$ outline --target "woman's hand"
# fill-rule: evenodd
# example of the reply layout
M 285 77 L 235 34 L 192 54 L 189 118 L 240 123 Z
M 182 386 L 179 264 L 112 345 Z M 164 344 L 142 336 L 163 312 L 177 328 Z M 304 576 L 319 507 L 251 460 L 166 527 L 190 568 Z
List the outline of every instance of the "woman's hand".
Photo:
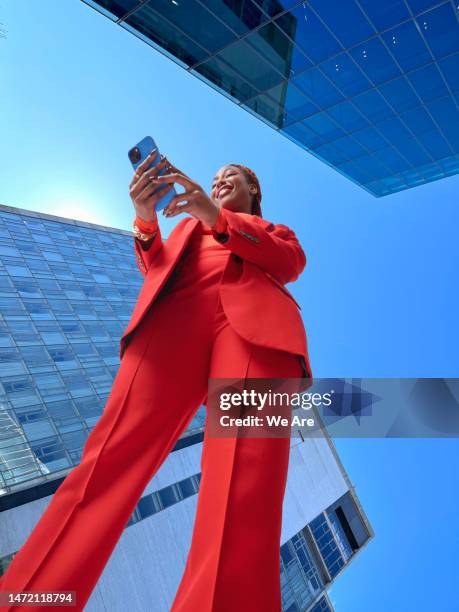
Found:
M 184 187 L 185 192 L 175 195 L 162 213 L 168 218 L 173 217 L 184 212 L 187 212 L 194 217 L 211 227 L 216 223 L 219 212 L 219 206 L 210 198 L 202 187 L 169 162 L 167 163 L 172 172 L 158 177 L 151 181 L 156 185 L 163 183 L 177 183 Z M 185 202 L 182 204 L 178 203 Z
M 162 188 L 158 193 L 152 193 L 158 189 L 158 184 L 153 181 L 161 170 L 169 165 L 166 158 L 162 158 L 159 162 L 150 168 L 148 168 L 157 153 L 155 148 L 149 155 L 137 168 L 129 187 L 130 196 L 135 208 L 136 214 L 139 218 L 147 222 L 152 222 L 156 220 L 157 214 L 155 209 L 160 199 L 174 187 L 169 184 L 166 188 Z

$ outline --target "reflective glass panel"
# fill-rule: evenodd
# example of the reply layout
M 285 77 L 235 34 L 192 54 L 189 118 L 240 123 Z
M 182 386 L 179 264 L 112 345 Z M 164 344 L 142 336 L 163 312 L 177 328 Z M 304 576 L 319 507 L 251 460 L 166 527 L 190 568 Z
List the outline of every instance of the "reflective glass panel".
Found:
M 438 69 L 435 65 L 431 64 L 412 72 L 407 77 L 418 95 L 425 104 L 437 98 L 440 98 L 448 95 L 448 91 L 444 81 Z
M 242 35 L 266 22 L 269 18 L 265 11 L 261 10 L 257 3 L 250 0 L 204 0 L 202 3 L 221 20 L 225 23 L 226 26 L 239 35 Z M 278 10 L 282 10 L 282 6 L 276 2 L 278 6 Z M 268 2 L 262 4 L 268 5 Z
M 307 56 L 312 62 L 316 63 L 320 62 L 337 53 L 343 48 L 330 31 L 321 22 L 305 1 L 297 7 L 277 18 L 275 22 L 299 47 Z
M 271 22 L 244 38 L 246 42 L 257 50 L 283 77 L 288 78 L 312 66 L 312 64 L 298 48 L 293 41 L 286 36 L 280 29 Z
M 218 54 L 217 58 L 222 60 L 236 72 L 240 74 L 245 81 L 260 91 L 268 89 L 283 80 L 282 75 L 271 67 L 271 65 L 266 61 L 250 46 L 242 40 L 229 46 Z
M 227 93 L 238 101 L 244 101 L 252 97 L 259 92 L 249 84 L 238 74 L 227 65 L 216 57 L 210 60 L 199 65 L 193 72 L 211 83 L 223 92 Z
M 306 94 L 310 100 L 320 108 L 326 108 L 344 100 L 344 97 L 323 73 L 317 67 L 304 72 L 300 75 L 292 79 L 293 84 Z
M 140 0 L 98 0 L 95 2 L 89 0 L 89 4 L 96 6 L 96 9 L 99 5 L 104 8 L 118 18 L 122 18 L 126 14 L 140 4 Z M 84 0 L 85 2 L 88 0 Z
M 438 59 L 455 52 L 459 51 L 459 35 L 458 18 L 453 8 L 453 3 L 446 2 L 426 13 L 416 19 L 417 23 L 435 58 Z M 457 8 L 457 1 L 455 4 Z
M 174 3 L 169 0 L 152 0 L 135 15 L 139 18 L 143 14 L 150 15 L 153 10 L 161 17 L 163 22 L 168 21 L 202 47 L 204 47 L 209 53 L 213 53 L 235 40 L 236 34 L 227 27 L 201 4 L 195 0 L 186 0 L 186 2 L 181 1 Z
M 382 34 L 383 39 L 403 71 L 408 71 L 421 66 L 431 61 L 432 57 L 423 40 L 422 36 L 414 23 L 410 21 L 400 25 L 393 29 Z
M 338 39 L 345 48 L 352 46 L 374 34 L 374 30 L 365 15 L 354 0 L 339 0 L 339 2 L 325 2 L 322 0 L 308 0 L 308 2 Z
M 359 0 L 360 5 L 370 21 L 379 31 L 387 29 L 409 18 L 410 14 L 404 0 L 386 0 L 382 1 L 368 0 Z
M 356 63 L 352 60 L 348 54 L 341 54 L 321 64 L 321 69 L 343 94 L 347 97 L 351 97 L 371 88 L 371 84 L 362 72 Z
M 375 85 L 385 82 L 400 75 L 401 71 L 392 57 L 381 41 L 377 38 L 374 38 L 350 50 L 351 55 L 371 82 Z
M 162 47 L 166 51 L 179 60 L 188 66 L 195 64 L 208 56 L 208 52 L 201 46 L 192 41 L 187 35 L 183 33 L 157 13 L 149 6 L 149 5 L 145 5 L 126 19 L 123 23 L 123 27 L 128 26 L 143 35 L 146 39 L 151 41 Z

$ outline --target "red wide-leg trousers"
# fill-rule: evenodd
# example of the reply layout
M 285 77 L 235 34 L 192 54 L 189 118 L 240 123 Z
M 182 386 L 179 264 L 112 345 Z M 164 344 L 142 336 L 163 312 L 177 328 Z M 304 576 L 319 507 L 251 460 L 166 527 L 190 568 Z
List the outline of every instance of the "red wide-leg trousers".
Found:
M 215 289 L 210 288 L 195 299 L 177 299 L 172 294 L 160 297 L 139 326 L 125 352 L 102 415 L 86 441 L 80 463 L 70 472 L 55 493 L 41 518 L 0 581 L 1 591 L 76 591 L 76 611 L 83 609 L 146 486 L 162 464 L 206 397 L 209 378 L 301 378 L 302 370 L 299 358 L 292 354 L 251 344 L 235 333 L 226 318 Z M 186 567 L 172 606 L 172 612 L 280 612 L 280 543 L 282 508 L 289 458 L 290 438 L 209 438 L 206 427 L 202 456 L 202 472 L 194 530 Z M 19 606 L 1 610 L 42 611 L 42 606 Z

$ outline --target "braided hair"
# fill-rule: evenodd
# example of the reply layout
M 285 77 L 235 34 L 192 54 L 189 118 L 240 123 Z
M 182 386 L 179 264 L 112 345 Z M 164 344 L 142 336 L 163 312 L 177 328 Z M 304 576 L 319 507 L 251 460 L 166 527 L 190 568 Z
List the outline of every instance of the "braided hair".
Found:
M 251 214 L 262 217 L 261 205 L 261 201 L 262 197 L 260 184 L 257 176 L 254 171 L 246 166 L 239 164 L 228 164 L 235 167 L 236 167 L 242 171 L 246 179 L 249 184 L 254 184 L 257 188 L 257 193 L 252 195 L 252 203 Z

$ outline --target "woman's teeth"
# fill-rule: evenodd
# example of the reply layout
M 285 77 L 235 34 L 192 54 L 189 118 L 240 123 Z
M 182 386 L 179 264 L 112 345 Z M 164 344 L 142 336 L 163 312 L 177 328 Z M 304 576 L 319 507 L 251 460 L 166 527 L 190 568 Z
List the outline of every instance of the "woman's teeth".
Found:
M 219 193 L 219 197 L 220 197 L 226 193 L 230 191 L 231 191 L 232 188 L 230 187 L 224 187 L 226 188 L 222 188 Z

